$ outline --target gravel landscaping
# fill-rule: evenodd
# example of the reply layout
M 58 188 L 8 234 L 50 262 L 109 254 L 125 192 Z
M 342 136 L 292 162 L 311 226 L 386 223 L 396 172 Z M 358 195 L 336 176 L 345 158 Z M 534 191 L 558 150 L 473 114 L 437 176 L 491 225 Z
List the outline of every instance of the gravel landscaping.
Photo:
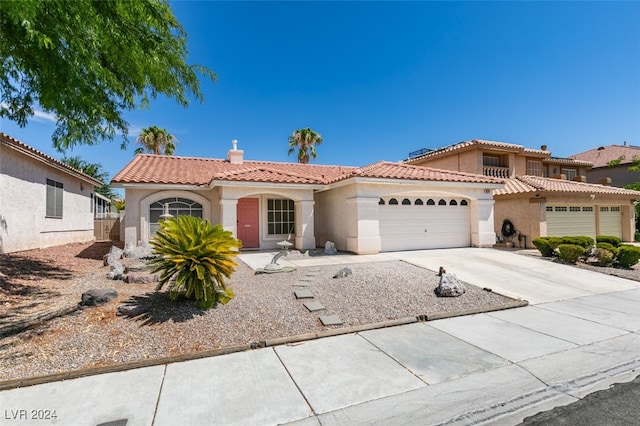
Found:
M 514 305 L 512 299 L 466 284 L 467 292 L 458 298 L 437 297 L 433 292 L 440 280 L 436 273 L 400 261 L 299 268 L 293 272 L 272 274 L 257 274 L 241 261 L 229 284 L 236 296 L 227 304 L 204 312 L 191 300 L 170 301 L 164 292 L 155 293 L 155 284 L 132 284 L 106 279 L 109 267 L 103 266 L 102 257 L 111 247 L 106 243 L 70 245 L 0 256 L 0 376 L 2 381 L 47 375 L 94 367 L 119 365 L 126 363 L 252 344 L 259 346 L 271 340 L 332 330 L 351 330 L 371 324 L 408 318 L 443 316 L 459 313 L 500 309 Z M 112 288 L 118 291 L 119 298 L 102 306 L 76 309 L 82 293 L 90 288 Z M 304 305 L 305 299 L 295 299 L 294 290 L 308 288 L 325 310 L 311 313 Z M 339 326 L 324 326 L 319 319 L 319 315 L 337 315 L 344 323 Z M 333 275 L 346 265 L 353 271 L 351 276 L 333 279 Z M 35 325 L 20 331 L 15 325 L 27 324 L 35 318 Z M 117 315 L 118 307 L 129 307 L 129 314 Z

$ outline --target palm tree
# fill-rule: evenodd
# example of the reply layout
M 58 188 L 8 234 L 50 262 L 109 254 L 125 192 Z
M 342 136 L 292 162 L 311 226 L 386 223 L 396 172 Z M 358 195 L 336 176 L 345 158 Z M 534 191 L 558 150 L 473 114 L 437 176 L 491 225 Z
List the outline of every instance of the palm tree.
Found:
M 315 146 L 320 145 L 323 141 L 322 136 L 309 128 L 305 128 L 303 129 L 295 130 L 291 136 L 289 136 L 289 148 L 288 155 L 291 155 L 298 148 L 298 163 L 308 164 L 310 157 L 317 158 Z
M 72 157 L 65 157 L 60 160 L 63 163 L 82 172 L 87 175 L 103 182 L 103 186 L 95 188 L 95 192 L 100 194 L 112 200 L 117 196 L 117 194 L 108 183 L 109 177 L 108 173 L 103 168 L 102 164 L 98 163 L 90 163 L 84 160 L 79 156 L 74 156 Z
M 165 155 L 172 155 L 176 149 L 175 143 L 177 143 L 177 139 L 165 129 L 154 126 L 143 129 L 137 139 L 138 144 L 142 145 L 142 147 L 136 149 L 134 153 L 139 154 L 145 152 L 152 153 L 158 155 L 164 154 Z

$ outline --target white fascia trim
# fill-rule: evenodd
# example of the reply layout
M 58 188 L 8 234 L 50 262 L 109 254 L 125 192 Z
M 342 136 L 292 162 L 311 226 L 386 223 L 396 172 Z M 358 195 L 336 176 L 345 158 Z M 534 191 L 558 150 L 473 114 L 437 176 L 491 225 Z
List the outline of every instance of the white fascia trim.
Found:
M 256 182 L 223 181 L 217 180 L 212 180 L 209 185 L 209 189 L 217 186 L 222 187 L 253 187 L 251 188 L 260 187 L 278 188 L 289 189 L 309 189 L 314 190 L 323 189 L 326 185 L 318 184 L 298 184 L 288 183 L 290 184 L 282 183 Z
M 362 183 L 388 185 L 401 185 L 422 186 L 426 185 L 434 187 L 454 187 L 458 188 L 462 186 L 467 187 L 487 189 L 500 189 L 504 188 L 505 184 L 479 183 L 460 182 L 450 181 L 411 180 L 405 179 L 372 178 L 365 177 L 352 177 L 326 186 L 322 189 L 327 190 L 337 188 L 343 186 Z

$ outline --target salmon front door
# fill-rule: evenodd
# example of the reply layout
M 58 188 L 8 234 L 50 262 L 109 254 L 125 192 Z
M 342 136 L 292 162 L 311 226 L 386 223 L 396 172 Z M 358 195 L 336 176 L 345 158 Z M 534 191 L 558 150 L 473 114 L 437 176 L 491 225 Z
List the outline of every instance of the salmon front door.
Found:
M 259 199 L 255 198 L 243 198 L 238 200 L 237 209 L 237 238 L 242 241 L 242 248 L 259 248 Z

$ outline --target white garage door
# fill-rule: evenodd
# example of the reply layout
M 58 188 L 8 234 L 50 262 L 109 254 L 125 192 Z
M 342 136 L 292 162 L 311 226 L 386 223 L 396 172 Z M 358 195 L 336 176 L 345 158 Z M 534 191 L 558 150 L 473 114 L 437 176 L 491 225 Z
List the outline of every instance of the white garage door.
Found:
M 620 206 L 600 206 L 599 218 L 600 222 L 599 231 L 599 235 L 616 236 L 622 238 L 622 222 Z
M 467 247 L 471 245 L 470 232 L 470 217 L 468 201 L 464 199 L 417 197 L 386 197 L 380 200 L 380 221 L 381 251 L 393 251 L 459 247 Z
M 596 227 L 595 214 L 593 206 L 552 205 L 546 206 L 547 232 L 547 236 L 589 236 L 595 239 L 596 233 Z

